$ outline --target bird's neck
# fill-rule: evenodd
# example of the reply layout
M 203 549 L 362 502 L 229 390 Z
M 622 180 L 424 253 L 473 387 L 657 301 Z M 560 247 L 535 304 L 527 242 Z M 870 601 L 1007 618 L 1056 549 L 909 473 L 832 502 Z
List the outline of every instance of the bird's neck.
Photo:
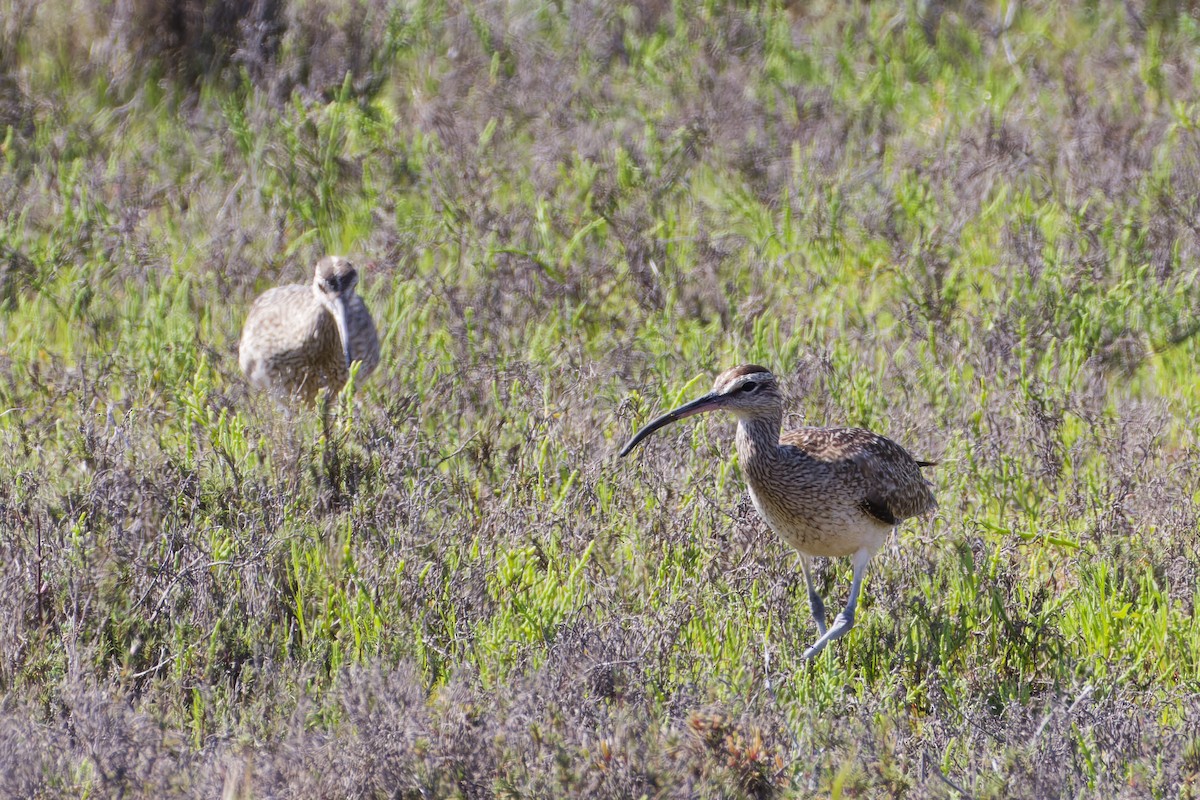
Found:
M 740 461 L 744 463 L 773 457 L 777 451 L 783 416 L 779 413 L 739 419 L 736 436 L 736 443 Z

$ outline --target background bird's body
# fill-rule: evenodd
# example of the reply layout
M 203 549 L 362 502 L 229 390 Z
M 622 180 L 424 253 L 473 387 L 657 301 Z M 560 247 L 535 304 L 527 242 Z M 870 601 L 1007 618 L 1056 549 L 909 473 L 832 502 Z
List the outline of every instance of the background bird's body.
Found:
M 348 379 L 350 362 L 362 361 L 358 374 L 359 381 L 369 376 L 379 363 L 379 344 L 376 328 L 363 299 L 354 292 L 353 270 L 345 259 L 323 258 L 317 267 L 316 286 L 293 284 L 270 289 L 257 298 L 248 315 L 240 342 L 239 363 L 251 384 L 268 391 L 280 399 L 297 397 L 310 404 L 323 387 L 332 393 L 338 392 Z M 333 289 L 324 289 L 338 298 L 336 303 L 324 302 L 321 292 L 322 280 L 334 280 Z M 339 325 L 338 314 L 344 315 L 345 343 Z M 344 283 L 339 283 L 339 275 L 351 275 Z

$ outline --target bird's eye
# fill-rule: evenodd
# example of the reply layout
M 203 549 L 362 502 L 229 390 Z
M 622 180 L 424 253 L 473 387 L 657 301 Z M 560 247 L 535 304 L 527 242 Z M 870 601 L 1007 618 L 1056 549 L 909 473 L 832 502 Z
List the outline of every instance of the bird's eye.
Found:
M 739 389 L 739 392 L 745 394 L 750 394 L 755 392 L 759 388 L 759 384 L 754 382 L 744 383 Z

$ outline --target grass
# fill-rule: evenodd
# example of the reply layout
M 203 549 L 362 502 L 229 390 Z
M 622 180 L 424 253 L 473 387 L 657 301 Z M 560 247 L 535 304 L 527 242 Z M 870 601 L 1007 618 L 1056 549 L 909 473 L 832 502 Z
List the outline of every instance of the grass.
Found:
M 1200 28 L 1187 3 L 1114 10 L 1079 4 L 891 4 L 728 7 L 704 0 L 635 4 L 318 3 L 184 5 L 173 19 L 152 3 L 11 2 L 0 17 L 0 618 L 0 792 L 23 797 L 1193 797 L 1200 788 L 1200 685 L 1197 311 Z M 715 372 L 740 361 L 768 364 L 784 379 L 789 423 L 866 425 L 937 461 L 938 514 L 904 524 L 872 565 L 855 630 L 810 664 L 798 656 L 816 635 L 795 558 L 756 517 L 732 452 L 732 423 L 718 418 L 673 426 L 628 461 L 615 458 L 620 443 L 653 414 L 704 391 Z M 275 283 L 304 281 L 326 251 L 353 255 L 385 348 L 380 370 L 339 399 L 332 428 L 249 392 L 236 367 L 239 327 L 254 295 Z M 835 560 L 816 570 L 827 603 L 844 601 L 850 566 Z

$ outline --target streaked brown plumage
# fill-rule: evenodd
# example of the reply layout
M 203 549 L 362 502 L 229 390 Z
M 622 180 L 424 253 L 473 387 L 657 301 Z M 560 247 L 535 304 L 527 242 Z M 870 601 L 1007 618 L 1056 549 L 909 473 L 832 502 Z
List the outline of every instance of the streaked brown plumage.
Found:
M 360 381 L 372 373 L 379 363 L 379 342 L 374 322 L 362 298 L 356 294 L 357 272 L 351 262 L 339 256 L 326 256 L 317 263 L 312 285 L 287 285 L 268 290 L 255 301 L 245 323 L 239 349 L 240 366 L 251 383 L 282 400 L 298 397 L 311 405 L 321 388 L 337 393 L 348 379 L 350 366 L 356 360 L 362 362 L 357 376 Z
M 779 434 L 782 423 L 782 400 L 774 375 L 759 365 L 740 365 L 724 372 L 716 379 L 711 393 L 655 419 L 640 430 L 621 450 L 622 457 L 660 427 L 695 414 L 724 408 L 739 417 L 735 444 L 753 503 L 768 525 L 799 553 L 812 609 L 821 636 L 802 656 L 809 659 L 852 628 L 865 566 L 883 544 L 891 529 L 903 520 L 930 511 L 937 505 L 929 483 L 921 475 L 920 468 L 934 464 L 914 460 L 899 444 L 865 429 L 805 427 Z M 824 606 L 811 580 L 810 560 L 816 556 L 853 556 L 854 577 L 848 602 L 831 627 L 826 631 Z

